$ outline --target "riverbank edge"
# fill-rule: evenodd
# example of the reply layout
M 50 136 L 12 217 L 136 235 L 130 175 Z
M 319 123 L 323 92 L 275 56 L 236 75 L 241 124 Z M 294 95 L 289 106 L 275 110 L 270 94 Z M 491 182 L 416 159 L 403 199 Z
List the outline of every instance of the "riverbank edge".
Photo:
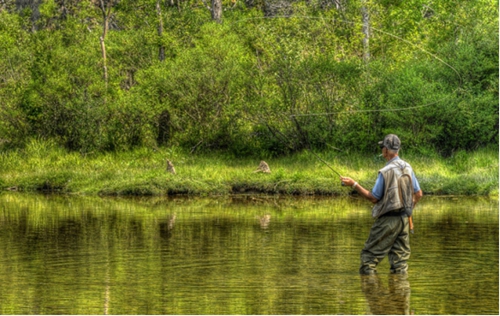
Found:
M 317 159 L 307 151 L 286 157 L 265 159 L 270 168 L 270 173 L 259 172 L 259 159 L 228 156 L 220 153 L 194 155 L 174 148 L 155 150 L 143 148 L 128 152 L 87 155 L 65 151 L 57 147 L 35 144 L 23 150 L 0 153 L 0 191 L 9 191 L 110 196 L 209 196 L 255 194 L 308 196 L 344 196 L 356 193 L 352 189 L 341 185 L 337 172 L 354 179 L 366 188 L 373 187 L 378 171 L 386 162 L 378 155 L 330 152 L 319 153 L 324 161 Z M 499 179 L 498 164 L 498 149 L 494 147 L 469 152 L 461 151 L 448 158 L 443 158 L 435 154 L 403 153 L 401 157 L 412 164 L 424 194 L 429 195 L 465 195 L 498 196 Z M 167 159 L 175 166 L 175 175 L 167 169 Z
M 1 189 L 3 193 L 38 194 L 44 195 L 46 194 L 65 195 L 69 196 L 73 195 L 107 197 L 141 197 L 207 197 L 216 197 L 261 196 L 282 196 L 305 197 L 331 197 L 360 196 L 355 190 L 346 187 L 345 192 L 325 192 L 321 191 L 315 192 L 299 192 L 261 191 L 249 188 L 247 189 L 235 189 L 229 192 L 222 193 L 216 189 L 214 192 L 191 192 L 181 191 L 153 192 L 139 188 L 130 190 L 123 191 L 119 190 L 115 191 L 104 190 L 96 193 L 82 192 L 75 192 L 57 188 L 20 189 L 17 186 L 6 188 Z M 500 196 L 497 190 L 493 190 L 487 194 L 463 193 L 437 192 L 423 191 L 424 195 L 438 197 L 451 197 L 470 196 L 487 197 L 499 200 Z

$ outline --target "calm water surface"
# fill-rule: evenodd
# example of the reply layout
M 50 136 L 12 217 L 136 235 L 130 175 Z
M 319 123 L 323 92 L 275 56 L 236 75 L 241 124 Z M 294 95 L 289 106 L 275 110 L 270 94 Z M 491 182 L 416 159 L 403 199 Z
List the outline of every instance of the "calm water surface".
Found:
M 5 314 L 385 314 L 499 314 L 499 243 L 498 201 L 481 198 L 451 198 L 425 197 L 415 211 L 415 233 L 411 238 L 412 252 L 408 277 L 390 276 L 387 258 L 380 264 L 378 277 L 362 277 L 358 275 L 359 255 L 372 223 L 369 203 L 355 198 L 287 198 L 252 196 L 188 199 L 183 198 L 111 199 L 13 194 L 1 194 L 0 202 L 0 313 Z

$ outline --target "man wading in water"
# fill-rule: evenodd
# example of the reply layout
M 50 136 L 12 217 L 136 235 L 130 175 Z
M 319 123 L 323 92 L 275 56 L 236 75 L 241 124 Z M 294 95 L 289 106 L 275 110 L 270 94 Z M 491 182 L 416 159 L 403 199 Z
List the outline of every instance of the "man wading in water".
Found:
M 423 195 L 418 182 L 410 165 L 398 156 L 401 145 L 400 139 L 395 134 L 390 134 L 378 143 L 382 151 L 382 155 L 387 161 L 386 166 L 380 170 L 374 187 L 371 192 L 364 188 L 352 179 L 348 177 L 339 177 L 346 186 L 351 186 L 361 195 L 375 204 L 372 210 L 372 216 L 376 219 L 372 227 L 368 238 L 361 253 L 361 265 L 359 270 L 361 274 L 375 274 L 378 263 L 388 254 L 391 273 L 407 273 L 408 268 L 407 261 L 410 256 L 410 250 L 409 231 L 413 230 L 412 215 L 413 208 Z

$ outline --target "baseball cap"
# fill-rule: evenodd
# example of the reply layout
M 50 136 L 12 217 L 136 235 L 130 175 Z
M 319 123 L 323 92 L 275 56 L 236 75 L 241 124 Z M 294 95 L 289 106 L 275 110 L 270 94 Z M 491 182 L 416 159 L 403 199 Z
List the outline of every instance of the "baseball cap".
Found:
M 380 148 L 386 147 L 387 149 L 392 150 L 399 150 L 401 147 L 401 142 L 397 135 L 393 134 L 390 134 L 386 135 L 383 141 L 379 141 L 378 144 Z

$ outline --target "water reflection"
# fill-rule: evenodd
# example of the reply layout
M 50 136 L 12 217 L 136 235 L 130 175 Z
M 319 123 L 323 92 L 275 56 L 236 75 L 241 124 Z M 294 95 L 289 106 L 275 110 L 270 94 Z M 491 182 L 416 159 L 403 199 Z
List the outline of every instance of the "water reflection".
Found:
M 175 223 L 177 217 L 175 213 L 171 215 L 170 215 L 165 219 L 160 221 L 159 225 L 160 237 L 166 239 L 170 238 L 174 227 Z
M 369 314 L 382 315 L 410 315 L 410 283 L 407 274 L 388 274 L 388 288 L 384 285 L 379 275 L 375 274 L 373 275 L 361 275 L 361 287 L 370 308 Z
M 463 198 L 459 203 L 442 199 L 422 201 L 416 214 L 420 226 L 412 237 L 412 255 L 408 279 L 401 279 L 387 274 L 389 262 L 382 261 L 379 277 L 359 280 L 359 254 L 371 225 L 370 205 L 351 199 L 309 199 L 262 197 L 258 199 L 233 198 L 133 200 L 50 196 L 0 195 L 0 314 L 356 314 L 375 313 L 406 314 L 414 311 L 418 314 L 498 314 L 498 202 Z M 410 281 L 412 293 L 410 310 Z
M 104 315 L 108 315 L 109 313 L 110 293 L 110 277 L 109 264 L 109 260 L 106 265 L 105 281 L 104 282 L 105 286 L 104 303 L 104 308 L 103 313 Z
M 256 216 L 256 220 L 257 218 L 259 221 L 260 227 L 263 229 L 267 229 L 269 226 L 271 218 L 271 216 L 270 214 L 266 214 L 262 216 Z

